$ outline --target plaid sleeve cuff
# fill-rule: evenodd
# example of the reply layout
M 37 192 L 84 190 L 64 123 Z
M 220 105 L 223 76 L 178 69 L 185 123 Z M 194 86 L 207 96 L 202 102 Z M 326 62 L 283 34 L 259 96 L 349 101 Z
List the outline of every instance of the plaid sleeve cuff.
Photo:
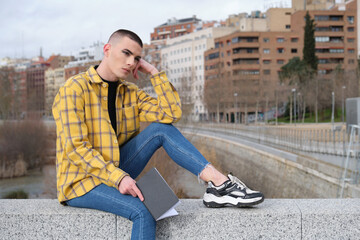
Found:
M 128 176 L 128 174 L 121 170 L 122 169 L 116 168 L 115 171 L 112 172 L 109 177 L 109 185 L 114 187 L 117 188 L 118 188 L 118 186 L 121 180 L 126 176 Z
M 156 74 L 151 76 L 151 80 L 152 84 L 154 87 L 160 85 L 164 83 L 169 82 L 167 77 L 165 71 L 162 71 Z

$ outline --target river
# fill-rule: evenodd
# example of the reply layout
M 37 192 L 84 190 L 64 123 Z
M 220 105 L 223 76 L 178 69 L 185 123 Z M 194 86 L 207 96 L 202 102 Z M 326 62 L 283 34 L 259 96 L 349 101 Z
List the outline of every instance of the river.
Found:
M 36 169 L 38 170 L 34 170 L 28 171 L 28 175 L 21 177 L 2 179 L 0 179 L 0 198 L 2 198 L 10 192 L 22 190 L 28 194 L 30 199 L 43 198 L 56 198 L 56 194 L 55 183 L 56 179 L 55 172 L 55 165 L 45 165 L 42 170 Z

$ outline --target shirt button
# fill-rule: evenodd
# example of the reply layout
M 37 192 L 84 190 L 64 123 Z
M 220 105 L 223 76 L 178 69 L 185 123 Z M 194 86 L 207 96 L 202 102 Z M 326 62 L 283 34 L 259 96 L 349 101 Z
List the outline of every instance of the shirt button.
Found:
M 106 88 L 107 86 L 107 84 L 105 83 L 103 83 L 103 87 Z
M 108 119 L 108 123 L 111 123 L 110 119 L 109 121 Z
M 117 144 L 119 142 L 116 140 L 114 140 L 114 143 Z
M 107 101 L 107 97 L 104 97 L 103 100 L 106 101 Z

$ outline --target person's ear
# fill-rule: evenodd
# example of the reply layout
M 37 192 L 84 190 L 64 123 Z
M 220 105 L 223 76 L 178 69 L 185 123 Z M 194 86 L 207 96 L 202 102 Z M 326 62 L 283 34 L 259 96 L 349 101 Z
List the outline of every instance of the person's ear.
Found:
M 103 48 L 104 56 L 108 57 L 110 53 L 111 46 L 108 42 L 107 44 L 105 44 Z

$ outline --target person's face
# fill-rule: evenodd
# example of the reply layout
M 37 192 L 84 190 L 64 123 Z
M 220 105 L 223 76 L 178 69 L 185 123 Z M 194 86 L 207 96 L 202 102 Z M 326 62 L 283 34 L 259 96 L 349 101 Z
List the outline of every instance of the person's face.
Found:
M 113 44 L 109 43 L 104 46 L 104 54 L 107 59 L 109 74 L 112 79 L 108 80 L 126 79 L 128 76 L 136 66 L 139 61 L 141 57 L 142 48 L 138 43 L 131 39 L 127 37 L 123 37 Z

